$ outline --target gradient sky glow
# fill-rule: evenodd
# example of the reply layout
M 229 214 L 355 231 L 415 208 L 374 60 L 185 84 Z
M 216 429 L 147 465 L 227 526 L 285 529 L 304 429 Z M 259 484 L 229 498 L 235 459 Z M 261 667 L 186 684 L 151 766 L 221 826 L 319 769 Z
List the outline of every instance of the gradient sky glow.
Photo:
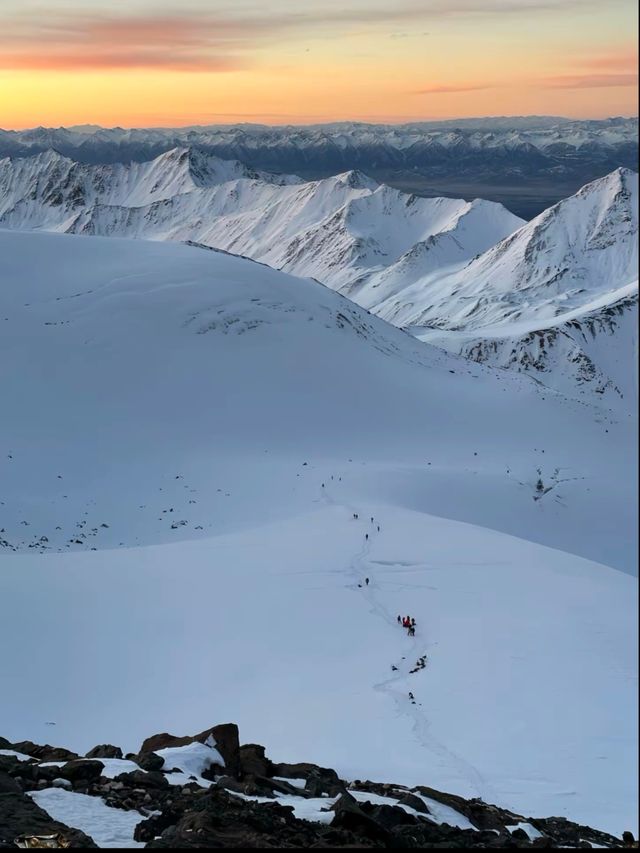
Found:
M 322 122 L 334 120 L 397 121 L 471 116 L 539 114 L 594 118 L 637 114 L 637 0 L 353 0 L 85 0 L 0 0 L 0 128 L 91 124 L 131 126 L 210 124 L 247 121 L 277 124 Z

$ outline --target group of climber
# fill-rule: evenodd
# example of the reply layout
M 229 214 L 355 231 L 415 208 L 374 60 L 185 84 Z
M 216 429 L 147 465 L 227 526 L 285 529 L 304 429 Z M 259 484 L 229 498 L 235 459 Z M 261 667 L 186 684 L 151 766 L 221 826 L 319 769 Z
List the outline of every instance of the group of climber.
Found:
M 401 624 L 403 628 L 407 629 L 408 635 L 412 637 L 415 636 L 415 630 L 416 622 L 415 618 L 408 616 L 403 617 L 398 614 L 397 620 L 398 624 Z

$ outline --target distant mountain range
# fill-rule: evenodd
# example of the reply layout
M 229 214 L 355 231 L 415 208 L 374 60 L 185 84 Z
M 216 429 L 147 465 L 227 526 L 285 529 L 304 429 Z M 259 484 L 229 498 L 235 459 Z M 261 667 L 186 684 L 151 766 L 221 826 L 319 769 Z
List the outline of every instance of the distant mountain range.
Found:
M 259 171 L 237 161 L 222 160 L 199 149 L 179 147 L 145 163 L 85 165 L 50 150 L 35 156 L 0 160 L 0 226 L 17 229 L 41 229 L 72 233 L 192 242 L 251 258 L 295 275 L 317 279 L 382 318 L 420 338 L 477 360 L 528 372 L 564 391 L 596 390 L 618 405 L 627 385 L 606 355 L 611 345 L 587 349 L 580 325 L 584 316 L 591 337 L 608 336 L 620 325 L 619 314 L 630 317 L 622 362 L 631 360 L 637 304 L 638 175 L 619 168 L 526 223 L 495 202 L 410 196 L 354 170 L 317 181 Z
M 395 187 L 422 195 L 459 195 L 471 200 L 477 196 L 503 202 L 519 215 L 528 218 L 586 183 L 619 167 L 638 168 L 638 118 L 613 118 L 605 120 L 572 120 L 554 117 L 507 117 L 388 125 L 376 125 L 348 122 L 309 126 L 274 127 L 248 124 L 177 128 L 124 129 L 83 126 L 68 128 L 38 128 L 21 131 L 0 131 L 0 156 L 28 156 L 52 148 L 60 153 L 87 164 L 140 162 L 150 160 L 175 147 L 194 146 L 225 159 L 238 159 L 252 168 L 318 179 L 356 168 Z

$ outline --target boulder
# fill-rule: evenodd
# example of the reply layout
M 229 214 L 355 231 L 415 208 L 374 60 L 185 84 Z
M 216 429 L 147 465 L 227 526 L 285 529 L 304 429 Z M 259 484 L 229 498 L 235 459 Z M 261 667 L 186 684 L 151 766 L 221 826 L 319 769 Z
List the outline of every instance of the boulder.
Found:
M 13 747 L 12 743 L 8 741 L 8 740 L 1 736 L 0 737 L 0 749 L 13 749 Z
M 127 787 L 149 789 L 154 789 L 169 788 L 169 783 L 164 774 L 158 771 L 152 771 L 146 772 L 142 770 L 136 770 L 130 772 L 119 774 L 115 779 L 116 782 L 121 782 Z
M 385 829 L 392 830 L 396 827 L 406 825 L 414 825 L 418 822 L 418 818 L 410 814 L 400 807 L 387 804 L 381 804 L 361 803 L 360 807 L 363 813 Z
M 165 733 L 158 734 L 145 739 L 138 754 L 157 751 L 165 748 L 183 746 L 196 741 L 203 743 L 212 738 L 215 746 L 225 762 L 225 769 L 228 774 L 237 777 L 240 773 L 240 755 L 239 734 L 237 725 L 233 723 L 215 725 L 195 735 L 180 737 Z
M 146 752 L 134 757 L 134 759 L 141 769 L 147 771 L 157 771 L 162 770 L 165 760 L 154 752 Z
M 239 747 L 239 754 L 240 770 L 243 777 L 248 775 L 265 777 L 271 775 L 271 762 L 265 757 L 265 748 L 257 744 L 247 744 Z
M 273 776 L 279 776 L 287 778 L 303 779 L 307 779 L 312 775 L 323 777 L 335 783 L 339 783 L 340 780 L 337 774 L 333 769 L 321 767 L 315 764 L 302 762 L 293 764 L 285 763 L 272 763 L 271 768 Z
M 108 744 L 102 744 L 94 747 L 86 753 L 86 758 L 109 758 L 122 759 L 123 755 L 122 750 L 118 747 Z
M 66 846 L 77 848 L 96 848 L 97 846 L 90 837 L 77 829 L 73 829 L 53 819 L 29 797 L 22 793 L 5 793 L 0 796 L 0 848 L 8 848 L 15 849 L 15 839 L 22 835 L 49 835 L 60 834 L 67 843 Z
M 335 813 L 330 826 L 334 829 L 340 829 L 349 831 L 386 846 L 390 845 L 392 837 L 391 833 L 374 819 L 366 814 L 352 796 L 348 794 L 342 794 L 330 809 Z
M 68 780 L 75 785 L 79 783 L 89 783 L 97 781 L 100 777 L 104 768 L 104 764 L 97 760 L 85 760 L 81 759 L 68 762 L 60 768 L 50 768 L 57 770 L 56 775 Z
M 47 744 L 43 745 L 38 745 L 30 741 L 24 741 L 13 744 L 14 750 L 31 756 L 40 761 L 66 761 L 79 758 L 78 754 L 63 748 L 51 746 Z
M 422 799 L 414 794 L 407 792 L 398 801 L 399 805 L 403 805 L 411 808 L 418 812 L 426 815 L 431 814 L 427 806 Z

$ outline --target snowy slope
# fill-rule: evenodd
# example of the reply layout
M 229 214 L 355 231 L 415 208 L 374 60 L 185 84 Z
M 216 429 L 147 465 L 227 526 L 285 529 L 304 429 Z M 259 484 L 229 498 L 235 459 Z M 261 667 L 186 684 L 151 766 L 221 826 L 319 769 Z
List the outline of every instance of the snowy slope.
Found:
M 629 170 L 620 169 L 584 187 L 578 193 L 550 208 L 453 274 L 443 276 L 434 282 L 415 285 L 414 292 L 419 292 L 422 302 L 396 307 L 392 318 L 388 310 L 378 307 L 377 314 L 405 327 L 434 324 L 440 328 L 481 332 L 485 327 L 525 320 L 543 323 L 561 314 L 582 307 L 599 296 L 610 294 L 638 279 L 638 174 Z
M 619 382 L 608 374 L 606 348 L 584 349 L 584 336 L 557 327 L 568 312 L 585 312 L 610 307 L 637 277 L 638 175 L 622 168 L 594 182 L 525 224 L 500 205 L 480 200 L 469 202 L 445 198 L 419 198 L 379 184 L 356 170 L 312 182 L 254 172 L 236 161 L 224 161 L 195 149 L 175 149 L 150 162 L 107 166 L 84 166 L 51 152 L 26 159 L 6 159 L 0 162 L 0 224 L 16 229 L 33 228 L 97 235 L 194 242 L 256 259 L 273 267 L 321 281 L 386 320 L 451 351 L 497 366 L 531 373 L 554 389 L 583 398 L 619 401 Z M 622 365 L 637 348 L 630 322 L 628 335 L 621 337 L 610 323 L 605 332 Z M 621 384 L 632 382 L 630 369 Z
M 540 814 L 562 814 L 618 832 L 635 822 L 635 662 L 633 651 L 635 580 L 620 570 L 634 568 L 635 430 L 631 421 L 552 394 L 526 377 L 491 370 L 418 343 L 319 284 L 288 276 L 249 261 L 194 247 L 48 234 L 0 232 L 0 346 L 2 529 L 0 600 L 12 602 L 0 622 L 0 642 L 13 648 L 5 663 L 0 728 L 11 739 L 48 737 L 54 721 L 58 740 L 85 749 L 99 738 L 134 748 L 150 730 L 195 731 L 215 719 L 236 719 L 249 741 L 266 742 L 285 760 L 303 756 L 350 776 L 428 784 Z M 394 620 L 401 611 L 417 617 L 417 636 L 411 641 Z M 410 674 L 416 659 L 427 653 L 427 669 Z
M 50 152 L 32 158 L 0 160 L 0 225 L 12 228 L 37 228 L 87 234 L 155 239 L 190 240 L 252 258 L 295 274 L 314 277 L 334 288 L 349 287 L 413 253 L 420 258 L 425 242 L 446 234 L 451 258 L 441 253 L 439 263 L 468 260 L 518 228 L 523 222 L 498 204 L 441 198 L 423 199 L 377 183 L 356 170 L 319 181 L 304 182 L 292 176 L 273 177 L 190 149 L 175 149 L 148 163 L 110 166 L 84 166 Z M 421 272 L 413 266 L 413 279 Z
M 479 362 L 502 368 L 528 373 L 539 381 L 565 394 L 595 400 L 599 397 L 607 406 L 632 412 L 637 409 L 638 397 L 638 281 L 596 300 L 582 309 L 574 310 L 548 321 L 541 327 L 536 323 L 503 324 L 492 329 L 481 330 L 482 337 L 473 332 L 456 332 L 436 331 L 419 335 L 425 340 Z

